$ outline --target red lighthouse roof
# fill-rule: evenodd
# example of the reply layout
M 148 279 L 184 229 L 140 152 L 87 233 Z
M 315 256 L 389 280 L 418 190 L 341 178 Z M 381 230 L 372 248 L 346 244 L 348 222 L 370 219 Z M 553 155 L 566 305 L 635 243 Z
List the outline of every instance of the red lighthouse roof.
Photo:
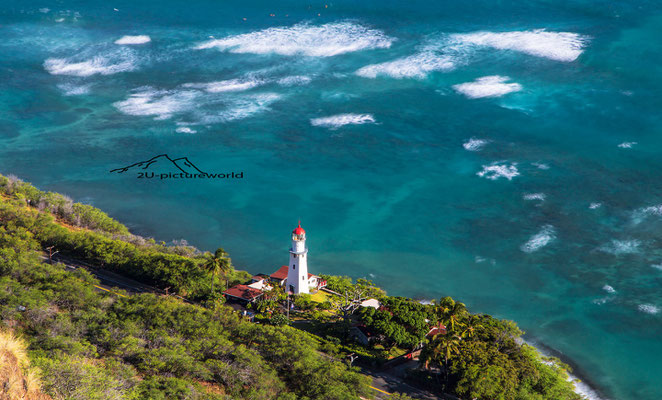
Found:
M 305 230 L 301 227 L 300 222 L 300 220 L 298 226 L 298 227 L 293 230 L 293 234 L 299 235 L 304 234 L 305 234 Z

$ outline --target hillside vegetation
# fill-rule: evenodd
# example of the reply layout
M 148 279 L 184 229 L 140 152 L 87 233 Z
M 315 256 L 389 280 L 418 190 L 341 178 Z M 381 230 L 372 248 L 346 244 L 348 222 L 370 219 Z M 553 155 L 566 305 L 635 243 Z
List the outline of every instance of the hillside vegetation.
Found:
M 370 397 L 369 379 L 342 363 L 321 355 L 316 341 L 307 334 L 287 326 L 258 325 L 245 321 L 225 306 L 205 308 L 170 298 L 148 294 L 123 297 L 95 290 L 96 279 L 83 269 L 68 273 L 61 264 L 50 264 L 40 257 L 43 248 L 54 244 L 62 251 L 139 278 L 153 279 L 160 285 L 173 285 L 177 292 L 208 300 L 210 275 L 202 268 L 204 256 L 186 248 L 166 246 L 128 235 L 127 231 L 98 210 L 92 210 L 87 220 L 62 196 L 38 191 L 25 183 L 0 176 L 0 191 L 3 195 L 0 205 L 0 328 L 11 328 L 28 339 L 30 361 L 42 370 L 43 389 L 55 399 L 168 399 L 357 399 L 359 395 Z M 56 219 L 72 225 L 56 224 Z
M 30 368 L 30 362 L 27 355 L 26 345 L 24 341 L 18 338 L 10 330 L 0 330 L 0 400 L 17 400 L 21 399 L 38 400 L 51 400 L 49 396 L 41 392 L 38 370 L 34 368 Z
M 185 243 L 167 244 L 133 235 L 125 227 L 94 207 L 78 204 L 63 195 L 41 191 L 17 179 L 0 175 L 0 331 L 10 330 L 26 339 L 31 368 L 39 368 L 43 392 L 57 400 L 156 399 L 344 400 L 373 397 L 369 378 L 338 359 L 345 359 L 349 352 L 359 356 L 363 365 L 379 364 L 385 355 L 398 354 L 421 347 L 421 368 L 412 372 L 408 379 L 434 391 L 452 393 L 462 399 L 491 400 L 579 400 L 566 373 L 567 367 L 555 359 L 545 358 L 519 340 L 522 333 L 514 323 L 467 311 L 463 304 L 448 297 L 427 305 L 403 297 L 392 297 L 362 278 L 355 283 L 345 277 L 324 276 L 332 289 L 341 294 L 315 304 L 310 295 L 294 297 L 295 312 L 313 334 L 291 327 L 284 313 L 285 293 L 274 289 L 251 307 L 261 323 L 251 323 L 223 304 L 221 293 L 226 284 L 242 283 L 252 275 L 234 269 L 224 249 L 203 253 Z M 95 290 L 98 280 L 83 268 L 69 271 L 61 264 L 48 262 L 47 248 L 185 297 L 192 305 L 177 298 L 151 294 L 124 296 Z M 24 355 L 11 365 L 20 365 L 24 388 L 40 400 L 35 369 L 29 369 Z M 350 324 L 359 323 L 375 334 L 367 347 L 351 342 L 349 336 Z M 358 307 L 358 298 L 375 297 L 382 303 L 379 309 Z M 431 327 L 445 325 L 445 333 L 429 334 Z

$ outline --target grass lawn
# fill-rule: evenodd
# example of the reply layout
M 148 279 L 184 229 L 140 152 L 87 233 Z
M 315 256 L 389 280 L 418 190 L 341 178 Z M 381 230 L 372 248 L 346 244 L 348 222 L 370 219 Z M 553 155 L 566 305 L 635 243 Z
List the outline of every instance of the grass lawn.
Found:
M 315 302 L 320 303 L 327 301 L 325 300 L 330 300 L 330 299 L 333 295 L 327 292 L 321 290 L 317 290 L 319 291 L 311 296 L 311 300 Z
M 404 349 L 399 348 L 396 346 L 391 349 L 388 354 L 387 359 L 392 359 L 398 357 L 407 353 L 408 351 Z M 378 351 L 383 351 L 386 349 L 381 345 L 376 345 L 375 344 L 374 349 Z

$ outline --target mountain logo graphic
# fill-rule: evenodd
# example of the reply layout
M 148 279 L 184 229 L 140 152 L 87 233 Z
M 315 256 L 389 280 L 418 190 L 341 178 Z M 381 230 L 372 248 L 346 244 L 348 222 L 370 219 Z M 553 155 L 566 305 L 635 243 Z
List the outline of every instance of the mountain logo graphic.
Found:
M 117 174 L 126 174 L 134 171 L 139 179 L 198 179 L 202 178 L 211 179 L 243 179 L 243 171 L 238 172 L 218 173 L 211 173 L 205 172 L 200 169 L 186 157 L 172 158 L 167 154 L 161 154 L 144 161 L 137 162 L 127 166 L 110 170 L 110 173 Z

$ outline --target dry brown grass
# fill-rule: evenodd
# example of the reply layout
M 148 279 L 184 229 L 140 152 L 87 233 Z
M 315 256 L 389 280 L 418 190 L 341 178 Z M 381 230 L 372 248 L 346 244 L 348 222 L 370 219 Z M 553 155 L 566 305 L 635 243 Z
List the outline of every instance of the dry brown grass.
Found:
M 26 350 L 26 345 L 24 341 L 16 336 L 10 331 L 4 331 L 0 330 L 0 400 L 52 400 L 49 396 L 42 393 L 40 387 L 39 373 L 38 370 L 29 368 L 29 361 Z

